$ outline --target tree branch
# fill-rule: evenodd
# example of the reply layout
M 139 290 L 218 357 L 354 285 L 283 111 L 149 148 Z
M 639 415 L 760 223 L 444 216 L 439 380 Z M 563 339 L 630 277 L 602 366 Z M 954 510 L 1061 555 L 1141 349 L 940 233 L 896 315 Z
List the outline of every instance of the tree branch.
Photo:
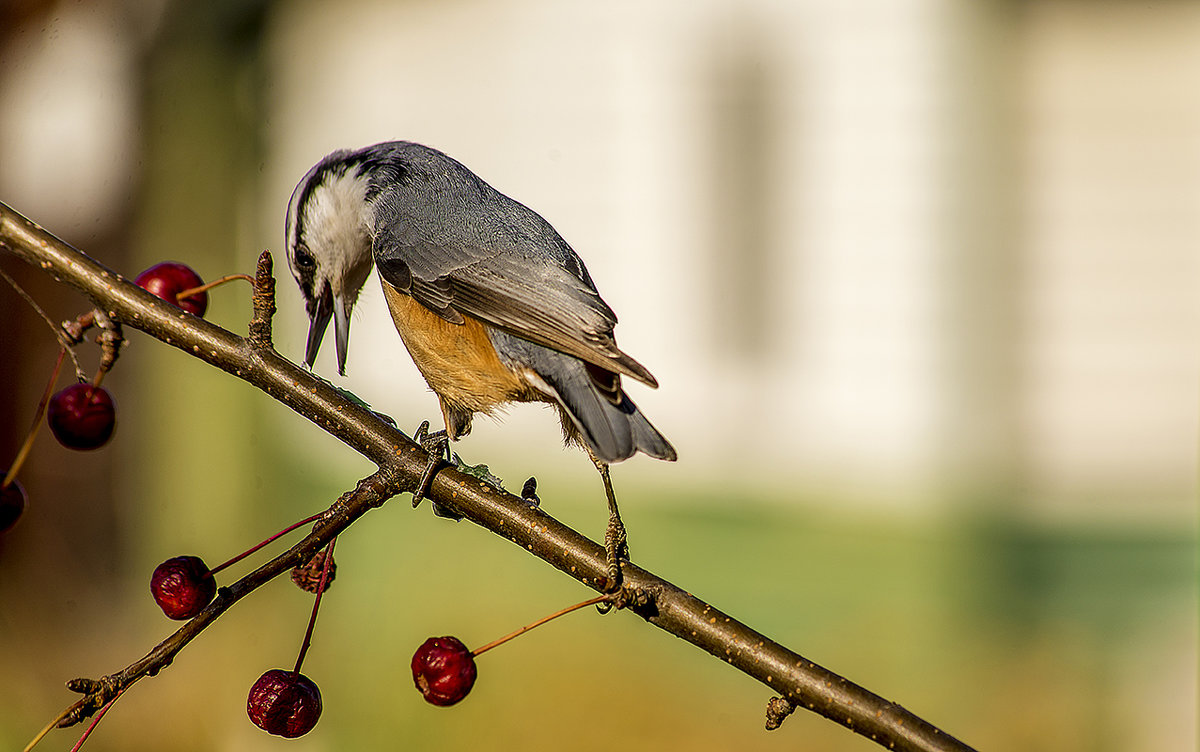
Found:
M 314 525 L 313 532 L 291 548 L 229 586 L 219 588 L 216 597 L 199 613 L 140 659 L 121 670 L 97 680 L 75 679 L 68 682 L 68 688 L 86 695 L 60 716 L 56 726 L 66 727 L 82 721 L 134 683 L 147 676 L 153 676 L 169 664 L 182 649 L 236 602 L 281 574 L 308 561 L 342 531 L 368 511 L 379 506 L 402 490 L 387 468 L 382 469 L 359 482 L 355 489 L 341 496 Z
M 72 721 L 78 722 L 112 698 L 119 689 L 166 666 L 182 647 L 239 598 L 293 565 L 304 562 L 353 521 L 391 495 L 414 488 L 428 457 L 424 449 L 367 409 L 348 400 L 331 385 L 280 356 L 270 344 L 270 318 L 274 310 L 269 253 L 260 259 L 250 338 L 243 338 L 183 311 L 136 286 L 0 203 L 0 246 L 84 294 L 113 321 L 140 330 L 256 386 L 375 463 L 380 470 L 338 501 L 305 540 L 219 593 L 213 603 L 138 662 L 96 683 L 76 688 L 87 693 Z M 786 705 L 809 709 L 889 748 L 928 752 L 961 752 L 972 749 L 902 708 L 789 650 L 656 575 L 631 564 L 624 568 L 625 585 L 649 595 L 648 601 L 630 608 L 646 621 L 720 658 L 779 694 Z M 448 467 L 436 473 L 426 496 L 509 540 L 596 591 L 605 588 L 606 563 L 603 547 L 521 499 Z M 785 715 L 777 699 L 769 715 L 777 725 Z

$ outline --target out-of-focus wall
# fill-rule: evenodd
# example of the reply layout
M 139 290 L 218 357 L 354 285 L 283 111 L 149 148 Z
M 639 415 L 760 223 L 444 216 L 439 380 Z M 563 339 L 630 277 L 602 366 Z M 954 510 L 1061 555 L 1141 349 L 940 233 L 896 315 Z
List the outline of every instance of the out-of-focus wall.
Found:
M 886 2 L 612 3 L 600 6 L 529 0 L 439 3 L 354 1 L 278 3 L 267 29 L 263 181 L 243 251 L 248 261 L 262 246 L 281 250 L 283 208 L 292 185 L 327 150 L 401 137 L 441 147 L 552 221 L 585 259 L 620 319 L 619 341 L 658 374 L 661 391 L 632 387 L 633 397 L 680 447 L 680 473 L 720 480 L 736 468 L 770 480 L 786 465 L 788 483 L 876 505 L 938 505 L 964 487 L 1004 485 L 1026 489 L 1028 513 L 1190 516 L 1194 485 L 1200 220 L 1200 104 L 1193 95 L 1200 69 L 1200 11 L 1188 4 Z M 0 85 L 0 190 L 18 207 L 84 241 L 126 215 L 138 174 L 136 60 L 162 18 L 159 3 L 110 1 L 57 10 L 51 35 L 9 38 Z M 436 414 L 432 399 L 396 341 L 373 281 L 355 319 L 348 385 L 405 423 Z M 482 420 L 464 451 L 505 458 L 554 448 L 550 413 L 523 406 L 498 426 Z M 284 285 L 283 340 L 297 356 L 304 322 L 291 286 Z M 664 470 L 639 459 L 623 472 L 660 478 Z
M 1152 11 L 1135 3 L 1030 3 L 1019 79 L 1024 127 L 1021 252 L 1024 262 L 1020 293 L 1023 435 L 1039 504 L 1063 506 L 1078 514 L 1114 512 L 1132 518 L 1193 511 L 1197 450 L 1197 377 L 1200 367 L 1200 94 L 1200 5 L 1171 2 Z
M 333 148 L 404 137 L 442 148 L 551 220 L 588 262 L 602 292 L 621 317 L 619 340 L 658 374 L 661 391 L 632 388 L 633 396 L 680 447 L 679 473 L 721 479 L 737 468 L 773 477 L 784 466 L 788 485 L 831 491 L 873 504 L 928 504 L 965 485 L 1023 487 L 1030 513 L 1138 515 L 1150 509 L 1175 518 L 1190 516 L 1195 443 L 1197 220 L 1200 105 L 1194 97 L 1200 14 L 1185 3 L 1147 9 L 1125 3 L 740 3 L 381 3 L 280 5 L 270 45 L 274 82 L 263 198 L 265 244 L 279 245 L 281 209 L 293 184 L 311 163 Z M 348 384 L 407 422 L 437 411 L 395 338 L 373 281 L 354 323 Z M 482 420 L 463 451 L 488 456 L 552 444 L 552 416 L 518 407 L 500 428 Z M 673 472 L 635 461 L 626 472 L 649 475 Z M 293 342 L 302 336 L 303 317 L 293 316 Z

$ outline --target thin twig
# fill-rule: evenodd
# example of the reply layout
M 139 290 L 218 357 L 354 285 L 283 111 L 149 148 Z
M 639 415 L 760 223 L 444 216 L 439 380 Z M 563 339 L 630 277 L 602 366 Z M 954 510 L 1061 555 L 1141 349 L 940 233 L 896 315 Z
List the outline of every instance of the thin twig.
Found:
M 64 349 L 70 354 L 74 364 L 78 379 L 81 381 L 85 379 L 85 375 L 77 356 L 73 349 L 74 343 L 70 342 L 62 328 L 53 321 L 30 295 L 8 274 L 0 268 L 0 274 L 27 304 L 41 317 L 54 333 L 56 338 Z
M 72 712 L 72 708 L 68 707 L 41 729 L 25 747 L 23 752 L 29 752 L 51 731 L 59 726 Z
M 21 447 L 0 483 L 0 489 L 5 488 L 13 482 L 28 456 L 41 425 L 49 400 L 53 393 L 67 348 L 61 348 L 51 375 L 43 394 L 38 404 L 31 426 Z
M 124 691 L 124 688 L 117 692 L 115 696 L 104 705 L 97 713 L 92 722 L 87 728 L 69 752 L 76 752 L 80 749 L 107 712 L 115 703 Z

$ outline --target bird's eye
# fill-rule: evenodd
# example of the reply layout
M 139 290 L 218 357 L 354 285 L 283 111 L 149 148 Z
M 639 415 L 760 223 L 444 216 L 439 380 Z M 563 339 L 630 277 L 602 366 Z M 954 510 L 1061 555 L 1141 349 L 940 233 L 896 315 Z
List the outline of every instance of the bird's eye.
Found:
M 293 255 L 293 261 L 298 270 L 310 270 L 315 268 L 315 259 L 309 250 L 303 246 L 297 246 Z

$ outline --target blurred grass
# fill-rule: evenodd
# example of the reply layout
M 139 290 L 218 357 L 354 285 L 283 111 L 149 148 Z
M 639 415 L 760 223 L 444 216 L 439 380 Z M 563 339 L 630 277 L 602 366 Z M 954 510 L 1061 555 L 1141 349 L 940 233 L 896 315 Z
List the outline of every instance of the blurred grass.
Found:
M 841 514 L 836 506 L 785 508 L 764 498 L 719 498 L 709 490 L 668 497 L 631 486 L 621 497 L 637 561 L 802 654 L 900 703 L 982 749 L 1111 750 L 1141 748 L 1147 738 L 1187 739 L 1191 729 L 1145 729 L 1164 705 L 1155 688 L 1178 685 L 1194 670 L 1195 574 L 1192 530 L 1050 530 L 995 520 L 935 523 Z M 273 583 L 232 610 L 158 678 L 142 682 L 124 697 L 86 746 L 89 750 L 443 749 L 779 749 L 868 750 L 875 746 L 818 717 L 800 712 L 773 735 L 761 729 L 767 691 L 716 660 L 624 613 L 602 617 L 588 609 L 483 656 L 473 696 L 451 710 L 427 706 L 412 687 L 407 661 L 428 635 L 454 634 L 477 646 L 589 593 L 511 544 L 471 525 L 439 520 L 399 499 L 373 513 L 338 539 L 338 579 L 325 602 L 305 671 L 321 686 L 327 709 L 313 734 L 291 743 L 262 734 L 244 718 L 244 694 L 261 671 L 293 663 L 311 600 L 287 582 Z M 70 698 L 54 688 L 71 675 L 105 673 L 128 662 L 171 629 L 144 594 L 143 576 L 174 546 L 160 539 L 154 553 L 137 551 L 116 605 L 99 598 L 69 625 L 43 631 L 6 603 L 0 629 L 8 658 L 0 669 L 0 701 L 11 710 L 0 717 L 0 748 L 17 749 Z M 255 506 L 256 529 L 210 545 L 213 562 L 308 510 L 299 507 L 341 492 L 336 487 L 313 487 L 298 470 Z M 604 522 L 603 501 L 593 483 L 573 496 L 552 479 L 541 486 L 547 510 L 596 535 Z M 59 732 L 44 748 L 66 748 L 71 732 Z

